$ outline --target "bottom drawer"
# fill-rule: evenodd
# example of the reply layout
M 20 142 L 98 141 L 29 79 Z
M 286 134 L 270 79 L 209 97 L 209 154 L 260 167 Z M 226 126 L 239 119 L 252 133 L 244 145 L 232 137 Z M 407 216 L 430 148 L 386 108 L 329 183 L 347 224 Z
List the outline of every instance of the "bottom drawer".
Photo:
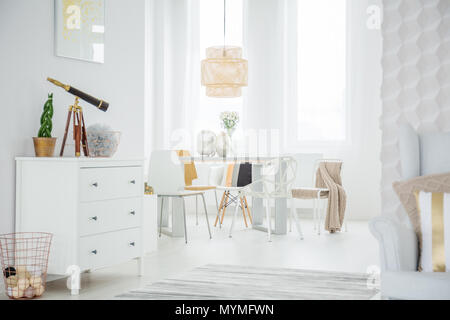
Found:
M 80 268 L 83 270 L 100 268 L 115 265 L 141 256 L 142 249 L 141 236 L 141 228 L 134 228 L 136 229 L 131 229 L 80 238 L 79 254 Z

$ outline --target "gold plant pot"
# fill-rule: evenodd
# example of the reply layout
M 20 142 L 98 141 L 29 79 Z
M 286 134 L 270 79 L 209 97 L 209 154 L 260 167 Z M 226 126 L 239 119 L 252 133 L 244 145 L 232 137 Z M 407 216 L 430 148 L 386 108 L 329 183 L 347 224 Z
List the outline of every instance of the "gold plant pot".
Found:
M 38 157 L 53 157 L 57 138 L 45 138 L 33 137 L 34 146 L 35 150 L 35 155 Z

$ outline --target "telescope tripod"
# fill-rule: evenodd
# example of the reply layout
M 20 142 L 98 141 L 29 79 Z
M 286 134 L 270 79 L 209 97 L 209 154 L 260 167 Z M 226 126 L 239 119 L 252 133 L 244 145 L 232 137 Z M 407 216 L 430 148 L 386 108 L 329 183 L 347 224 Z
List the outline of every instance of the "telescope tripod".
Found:
M 63 156 L 69 128 L 72 116 L 73 116 L 73 135 L 75 143 L 75 156 L 80 158 L 81 154 L 81 145 L 82 145 L 84 156 L 89 156 L 89 151 L 88 147 L 87 138 L 86 128 L 83 115 L 82 108 L 78 105 L 79 99 L 77 96 L 75 99 L 74 105 L 70 106 L 69 109 L 66 123 L 64 136 L 60 152 L 60 156 Z

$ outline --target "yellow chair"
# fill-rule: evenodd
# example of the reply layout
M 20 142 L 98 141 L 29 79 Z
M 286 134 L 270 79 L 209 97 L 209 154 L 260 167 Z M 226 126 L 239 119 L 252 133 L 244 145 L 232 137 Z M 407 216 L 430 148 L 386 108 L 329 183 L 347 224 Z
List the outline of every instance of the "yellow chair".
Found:
M 209 177 L 208 181 L 209 185 L 193 185 L 192 182 L 198 178 L 196 167 L 194 162 L 187 162 L 184 164 L 185 180 L 185 190 L 190 191 L 208 191 L 213 190 L 215 195 L 217 214 L 219 214 L 218 197 L 217 199 L 216 186 L 221 182 L 223 174 L 223 167 L 214 167 L 210 168 Z M 177 150 L 178 157 L 191 157 L 190 152 L 186 150 Z M 196 196 L 196 225 L 198 225 L 198 196 Z

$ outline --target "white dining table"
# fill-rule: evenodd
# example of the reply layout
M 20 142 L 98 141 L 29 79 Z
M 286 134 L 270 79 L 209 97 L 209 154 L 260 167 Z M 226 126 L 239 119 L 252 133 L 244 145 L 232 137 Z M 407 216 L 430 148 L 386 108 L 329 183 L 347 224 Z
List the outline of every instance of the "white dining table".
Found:
M 223 158 L 219 157 L 194 156 L 192 157 L 180 157 L 180 161 L 186 163 L 194 162 L 195 163 L 201 163 L 209 165 L 215 165 L 237 163 L 252 163 L 252 181 L 258 181 L 261 177 L 261 171 L 265 163 L 281 157 L 273 156 L 266 156 L 262 157 L 254 156 L 236 156 Z M 164 206 L 164 212 L 162 224 L 163 233 L 175 237 L 184 237 L 184 231 L 182 209 L 182 199 L 173 198 L 172 205 L 171 225 L 169 229 L 169 221 L 168 206 Z M 275 201 L 275 223 L 272 223 L 272 234 L 284 235 L 287 234 L 287 221 L 288 216 L 287 199 L 281 199 L 277 198 Z M 252 228 L 256 230 L 267 232 L 267 228 L 263 225 L 264 221 L 265 213 L 262 199 L 258 198 L 253 198 L 251 208 L 252 218 Z M 276 177 L 283 176 L 286 167 L 283 161 L 280 161 L 280 169 Z M 161 199 L 158 199 L 158 212 L 160 212 Z

